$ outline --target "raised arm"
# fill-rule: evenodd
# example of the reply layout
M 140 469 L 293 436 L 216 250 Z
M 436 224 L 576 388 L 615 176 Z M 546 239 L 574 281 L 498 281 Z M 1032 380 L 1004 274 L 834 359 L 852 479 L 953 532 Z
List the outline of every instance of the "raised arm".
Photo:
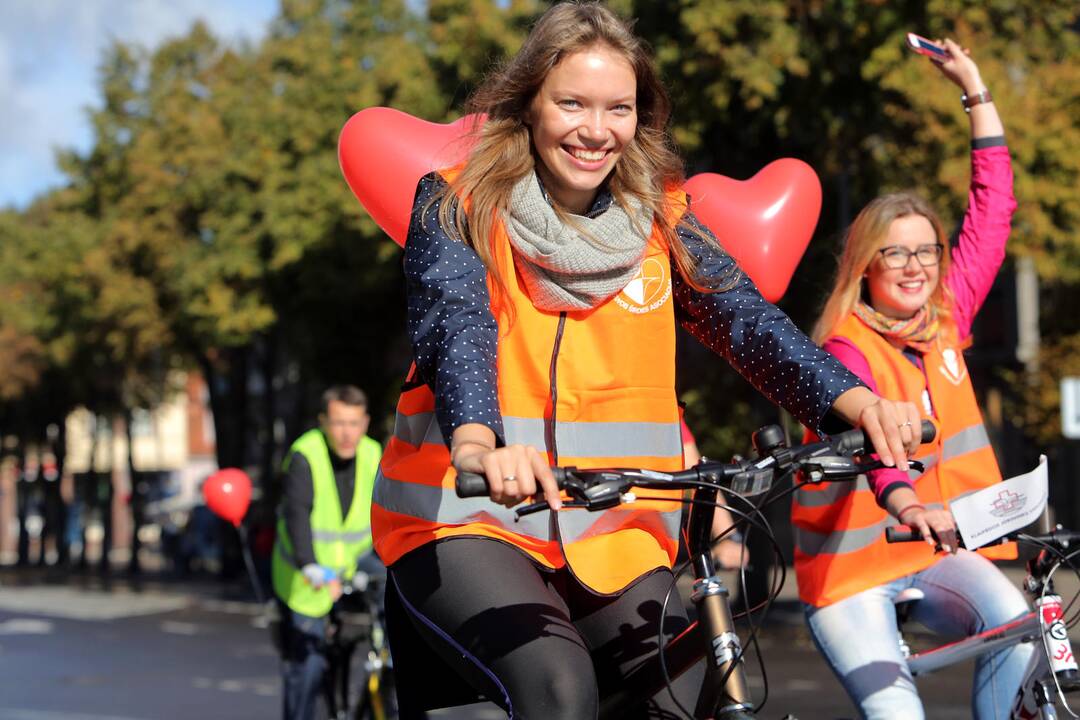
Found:
M 1016 208 L 1011 162 L 1005 142 L 1003 126 L 995 105 L 968 50 L 948 39 L 941 43 L 950 51 L 951 60 L 935 64 L 943 75 L 960 89 L 970 105 L 968 112 L 972 138 L 972 172 L 967 209 L 955 245 L 951 251 L 952 263 L 944 281 L 955 296 L 954 317 L 961 338 L 968 337 L 975 316 L 984 302 L 1005 257 L 1005 246 L 1010 232 L 1012 215 Z M 970 104 L 983 98 L 988 101 Z

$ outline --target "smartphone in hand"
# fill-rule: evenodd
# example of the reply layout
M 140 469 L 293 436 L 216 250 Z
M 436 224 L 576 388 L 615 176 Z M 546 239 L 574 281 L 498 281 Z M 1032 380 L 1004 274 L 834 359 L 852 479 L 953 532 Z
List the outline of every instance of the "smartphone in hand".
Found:
M 930 41 L 914 33 L 907 33 L 907 46 L 915 52 L 939 60 L 947 60 L 951 57 L 945 48 Z

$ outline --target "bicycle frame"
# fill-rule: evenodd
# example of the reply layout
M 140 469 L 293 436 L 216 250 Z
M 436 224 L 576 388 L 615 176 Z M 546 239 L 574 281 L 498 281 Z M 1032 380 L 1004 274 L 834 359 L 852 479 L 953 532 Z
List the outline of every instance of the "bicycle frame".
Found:
M 382 613 L 375 599 L 382 591 L 361 592 L 362 609 L 350 609 L 335 605 L 330 616 L 333 639 L 326 647 L 329 666 L 323 680 L 323 695 L 331 718 L 369 718 L 383 720 L 397 716 L 396 707 L 388 704 L 385 698 L 394 692 L 392 677 L 389 673 L 390 665 L 388 648 L 385 642 Z M 364 667 L 365 676 L 363 684 L 354 692 L 353 659 L 361 661 Z M 370 646 L 366 657 L 356 657 L 356 649 L 366 641 Z
M 1025 586 L 1036 608 L 1015 620 L 948 644 L 908 656 L 907 663 L 913 676 L 927 674 L 974 657 L 1027 642 L 1038 643 L 1038 648 L 1032 657 L 1009 715 L 1016 720 L 1054 720 L 1057 716 L 1054 699 L 1057 689 L 1074 690 L 1080 688 L 1080 678 L 1062 615 L 1061 600 L 1054 592 L 1053 583 L 1046 571 L 1051 567 L 1045 550 L 1028 562 L 1029 573 Z
M 907 659 L 908 666 L 913 676 L 927 674 L 985 653 L 993 652 L 999 649 L 1024 642 L 1032 642 L 1038 640 L 1042 632 L 1040 625 L 1038 614 L 1033 611 L 1016 620 L 990 629 L 978 634 L 926 651 L 910 655 Z

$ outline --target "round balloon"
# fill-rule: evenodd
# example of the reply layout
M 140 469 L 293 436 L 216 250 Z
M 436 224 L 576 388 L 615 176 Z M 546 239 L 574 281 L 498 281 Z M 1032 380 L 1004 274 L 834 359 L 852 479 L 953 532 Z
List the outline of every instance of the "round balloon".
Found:
M 783 158 L 768 165 L 746 182 L 711 173 L 696 175 L 685 184 L 694 213 L 712 231 L 769 300 L 775 303 L 782 296 L 815 228 L 821 204 L 821 186 L 815 173 L 805 162 Z M 374 107 L 357 112 L 345 125 L 339 139 L 339 163 L 350 188 L 379 226 L 397 243 L 404 247 L 416 186 L 422 176 L 434 170 L 458 164 L 466 158 L 480 116 L 470 115 L 448 124 L 431 123 L 390 108 Z
M 224 468 L 210 475 L 203 484 L 203 494 L 209 509 L 217 515 L 237 527 L 241 524 L 249 506 L 252 492 L 251 478 L 243 470 L 236 468 Z

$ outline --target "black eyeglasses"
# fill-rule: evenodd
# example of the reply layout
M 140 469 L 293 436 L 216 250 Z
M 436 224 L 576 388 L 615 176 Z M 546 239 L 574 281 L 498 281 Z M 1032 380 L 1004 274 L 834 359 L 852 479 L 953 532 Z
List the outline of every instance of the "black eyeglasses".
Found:
M 882 256 L 885 267 L 892 269 L 901 269 L 908 265 L 910 258 L 914 255 L 920 266 L 926 267 L 935 266 L 940 262 L 943 251 L 943 245 L 939 243 L 918 246 L 914 251 L 899 245 L 886 247 L 879 250 Z

